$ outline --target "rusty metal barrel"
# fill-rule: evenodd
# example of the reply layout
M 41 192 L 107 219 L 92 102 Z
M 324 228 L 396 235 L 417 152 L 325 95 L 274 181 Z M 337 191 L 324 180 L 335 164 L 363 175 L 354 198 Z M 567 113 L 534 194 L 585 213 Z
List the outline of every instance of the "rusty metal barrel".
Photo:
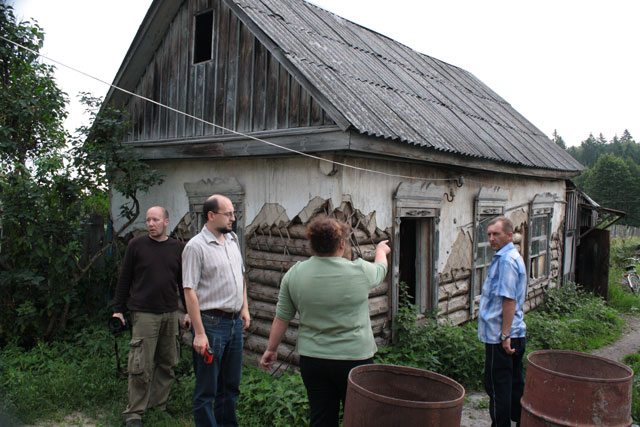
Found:
M 524 393 L 521 401 L 522 405 L 521 426 L 630 426 L 632 422 L 631 413 L 633 371 L 623 364 L 598 356 L 573 351 L 551 350 L 534 351 L 528 355 Z
M 393 365 L 374 364 L 358 366 L 349 373 L 343 423 L 343 427 L 360 427 L 401 425 L 405 427 L 420 426 L 460 426 L 465 390 L 459 383 L 445 376 L 427 370 Z

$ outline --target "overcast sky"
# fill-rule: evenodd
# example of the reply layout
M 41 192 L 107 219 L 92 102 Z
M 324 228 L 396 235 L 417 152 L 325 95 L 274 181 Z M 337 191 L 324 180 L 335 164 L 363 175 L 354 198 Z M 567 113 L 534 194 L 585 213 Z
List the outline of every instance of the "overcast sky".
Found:
M 523 115 L 550 137 L 555 129 L 568 145 L 578 145 L 592 133 L 596 136 L 601 132 L 608 140 L 628 129 L 637 142 L 640 138 L 640 0 L 485 0 L 439 0 L 313 0 L 316 4 L 341 16 L 401 42 L 420 52 L 460 67 L 472 73 L 501 96 Z M 108 82 L 112 81 L 150 4 L 151 0 L 7 0 L 15 6 L 17 18 L 37 20 L 46 32 L 43 54 Z M 108 87 L 58 65 L 57 82 L 73 99 L 82 90 L 104 97 Z M 74 128 L 82 123 L 81 108 L 73 104 L 68 126 Z

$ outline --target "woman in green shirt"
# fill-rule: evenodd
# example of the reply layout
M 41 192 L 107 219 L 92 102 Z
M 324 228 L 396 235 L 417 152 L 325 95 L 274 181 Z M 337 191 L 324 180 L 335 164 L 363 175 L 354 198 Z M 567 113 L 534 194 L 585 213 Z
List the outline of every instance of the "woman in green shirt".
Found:
M 300 369 L 311 406 L 311 426 L 338 426 L 340 403 L 345 401 L 348 373 L 354 367 L 372 362 L 373 356 L 377 350 L 371 327 L 368 305 L 368 292 L 382 282 L 387 272 L 387 255 L 391 252 L 386 240 L 377 244 L 374 264 L 363 260 L 351 261 L 343 257 L 348 235 L 348 226 L 332 218 L 321 217 L 313 220 L 307 228 L 307 238 L 310 242 L 313 256 L 309 259 L 293 266 L 282 279 L 276 312 L 271 330 L 267 348 L 261 360 L 261 366 L 267 370 L 277 361 L 277 349 L 291 320 L 299 312 L 299 325 L 296 349 L 300 355 Z

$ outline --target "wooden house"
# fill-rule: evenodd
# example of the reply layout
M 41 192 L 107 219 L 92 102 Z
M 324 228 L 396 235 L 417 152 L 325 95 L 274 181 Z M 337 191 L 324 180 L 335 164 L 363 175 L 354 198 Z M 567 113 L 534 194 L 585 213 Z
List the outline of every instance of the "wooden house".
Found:
M 161 204 L 170 210 L 174 234 L 188 238 L 202 227 L 202 201 L 215 192 L 231 197 L 237 212 L 236 230 L 242 238 L 253 325 L 246 347 L 258 353 L 264 349 L 274 312 L 280 279 L 291 265 L 311 255 L 304 234 L 305 223 L 320 212 L 345 219 L 352 227 L 352 256 L 372 259 L 376 242 L 390 238 L 393 251 L 387 280 L 369 295 L 373 329 L 379 344 L 390 342 L 391 323 L 398 308 L 400 282 L 406 282 L 412 300 L 425 312 L 432 311 L 458 325 L 477 317 L 477 302 L 492 254 L 485 235 L 487 219 L 506 214 L 516 224 L 515 243 L 525 258 L 529 276 L 526 311 L 540 304 L 543 291 L 561 279 L 567 181 L 584 168 L 492 90 L 467 71 L 428 56 L 302 0 L 154 0 L 116 76 L 113 84 L 154 102 L 112 88 L 105 102 L 128 109 L 135 124 L 127 140 L 150 164 L 164 174 L 165 182 L 141 197 L 142 206 Z M 281 347 L 284 358 L 295 341 L 296 325 L 293 321 Z

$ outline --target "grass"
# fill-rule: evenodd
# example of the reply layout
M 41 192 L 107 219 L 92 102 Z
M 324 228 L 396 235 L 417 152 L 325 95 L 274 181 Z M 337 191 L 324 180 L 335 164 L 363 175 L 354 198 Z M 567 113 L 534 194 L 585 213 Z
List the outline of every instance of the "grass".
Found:
M 624 268 L 628 262 L 623 260 L 630 257 L 638 250 L 640 239 L 636 238 L 630 239 L 613 239 L 611 243 L 610 252 L 609 287 L 608 297 L 610 306 L 614 307 L 621 312 L 636 315 L 640 314 L 640 297 L 631 293 L 623 280 Z M 631 414 L 634 421 L 640 420 L 640 351 L 639 353 L 628 355 L 623 359 L 623 363 L 629 366 L 634 372 L 634 376 L 632 390 L 632 409 Z
M 127 403 L 127 378 L 115 372 L 114 338 L 103 326 L 86 328 L 68 341 L 45 344 L 41 343 L 29 350 L 12 345 L 0 350 L 0 425 L 29 424 L 45 421 L 56 424 L 64 422 L 82 425 L 73 415 L 79 413 L 101 426 L 119 426 L 123 424 L 121 414 Z M 263 426 L 265 419 L 272 420 L 272 426 L 286 426 L 307 424 L 308 403 L 300 375 L 286 373 L 279 378 L 274 378 L 254 367 L 244 366 L 241 387 L 241 397 L 238 403 L 238 413 L 240 424 L 244 426 Z M 185 348 L 182 352 L 180 363 L 176 370 L 177 380 L 173 384 L 166 411 L 148 411 L 144 417 L 145 424 L 161 427 L 192 426 L 192 397 L 195 381 L 191 366 L 191 349 Z M 126 366 L 128 352 L 128 334 L 122 334 L 116 337 L 120 351 L 121 359 Z
M 10 345 L 0 350 L 0 425 L 7 425 L 2 415 L 9 413 L 20 423 L 35 423 L 44 420 L 55 423 L 79 412 L 102 426 L 122 426 L 121 413 L 126 405 L 127 385 L 126 378 L 115 374 L 114 339 L 103 326 L 89 326 L 62 342 L 41 343 L 29 350 Z M 637 244 L 613 244 L 612 248 L 612 260 L 609 305 L 571 285 L 550 291 L 544 306 L 526 315 L 528 352 L 544 349 L 566 349 L 582 351 L 600 347 L 618 338 L 623 325 L 618 312 L 637 314 L 640 309 L 640 299 L 615 283 L 622 276 L 616 270 L 619 263 Z M 396 326 L 400 340 L 396 346 L 380 349 L 376 361 L 429 369 L 457 380 L 469 390 L 481 390 L 484 355 L 483 345 L 477 339 L 475 322 L 458 327 L 430 319 L 421 327 L 415 324 L 415 307 L 405 303 L 401 308 Z M 276 379 L 253 367 L 244 366 L 238 412 L 240 424 L 244 426 L 264 426 L 267 419 L 274 426 L 307 425 L 308 402 L 300 376 L 289 372 Z M 150 411 L 143 419 L 148 426 L 192 426 L 191 402 L 194 380 L 191 368 L 191 351 L 184 349 L 178 370 L 178 381 L 174 383 L 168 404 L 168 412 Z M 640 382 L 634 381 L 633 418 L 640 419 Z M 117 336 L 122 360 L 126 363 L 128 347 L 128 334 Z M 627 363 L 640 373 L 640 354 L 629 356 Z

